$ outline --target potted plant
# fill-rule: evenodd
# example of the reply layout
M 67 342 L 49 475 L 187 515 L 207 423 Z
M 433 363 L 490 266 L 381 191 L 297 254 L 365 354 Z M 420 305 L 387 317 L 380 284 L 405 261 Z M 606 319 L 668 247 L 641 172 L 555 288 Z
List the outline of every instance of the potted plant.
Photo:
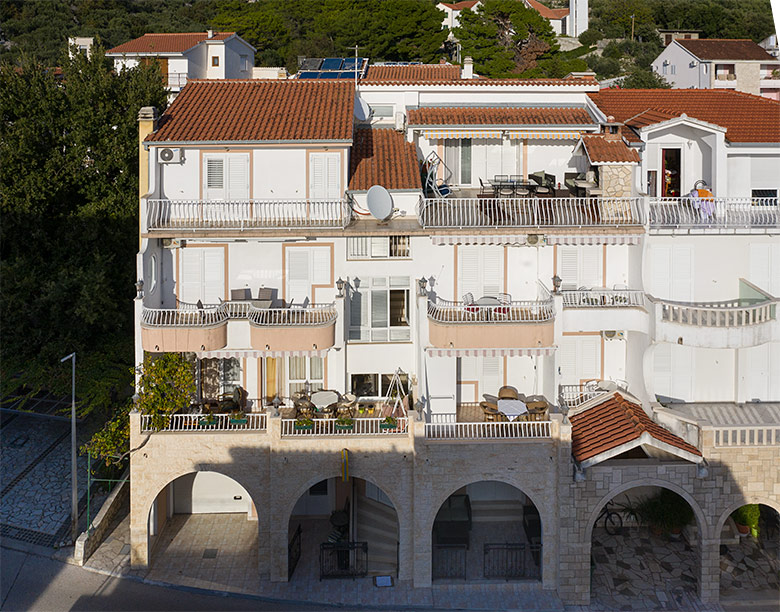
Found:
M 335 422 L 335 430 L 352 430 L 354 427 L 354 419 L 347 417 L 338 417 Z
M 242 425 L 246 425 L 248 422 L 248 418 L 246 414 L 240 409 L 237 408 L 231 411 L 229 419 L 230 424 Z
M 740 535 L 746 535 L 752 532 L 754 536 L 757 536 L 760 511 L 758 504 L 747 504 L 734 511 L 731 516 L 735 523 L 738 531 Z
M 212 414 L 208 414 L 203 417 L 199 420 L 198 425 L 201 428 L 214 428 L 217 424 L 217 420 L 216 416 Z
M 314 426 L 314 422 L 311 418 L 300 417 L 295 420 L 294 425 L 294 430 L 312 430 Z
M 395 429 L 399 426 L 396 418 L 391 416 L 388 416 L 380 422 L 380 429 L 387 430 L 391 429 Z
M 694 516 L 693 511 L 688 503 L 682 497 L 667 489 L 662 489 L 656 494 L 639 501 L 634 505 L 627 505 L 624 510 L 641 524 L 647 525 L 655 535 L 661 535 L 667 533 L 674 538 L 679 537 L 683 528 L 693 520 Z

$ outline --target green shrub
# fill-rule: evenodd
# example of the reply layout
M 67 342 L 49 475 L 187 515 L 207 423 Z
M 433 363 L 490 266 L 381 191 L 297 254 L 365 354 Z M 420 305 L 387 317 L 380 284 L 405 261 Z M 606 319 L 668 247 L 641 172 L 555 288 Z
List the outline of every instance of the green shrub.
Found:
M 756 528 L 758 525 L 760 514 L 760 509 L 758 504 L 747 504 L 739 508 L 732 513 L 732 517 L 736 523 L 750 527 L 752 529 Z
M 580 34 L 578 38 L 579 42 L 586 46 L 592 45 L 596 43 L 603 38 L 602 33 L 597 30 L 593 29 L 589 29 Z

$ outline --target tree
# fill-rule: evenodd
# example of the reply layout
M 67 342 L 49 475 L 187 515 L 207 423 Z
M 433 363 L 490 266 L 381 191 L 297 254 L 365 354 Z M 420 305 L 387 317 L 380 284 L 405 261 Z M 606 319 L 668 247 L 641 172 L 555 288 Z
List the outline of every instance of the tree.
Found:
M 637 68 L 632 71 L 629 75 L 621 80 L 620 86 L 624 89 L 658 89 L 656 88 L 670 89 L 672 86 L 667 82 L 663 76 L 649 70 Z
M 472 56 L 476 73 L 493 78 L 502 78 L 524 76 L 545 76 L 542 61 L 553 57 L 559 48 L 554 32 L 549 22 L 533 10 L 514 0 L 487 0 L 475 10 L 463 10 L 460 14 L 460 27 L 453 32 L 460 42 L 462 48 L 461 53 L 463 57 Z M 532 73 L 537 66 L 541 68 Z

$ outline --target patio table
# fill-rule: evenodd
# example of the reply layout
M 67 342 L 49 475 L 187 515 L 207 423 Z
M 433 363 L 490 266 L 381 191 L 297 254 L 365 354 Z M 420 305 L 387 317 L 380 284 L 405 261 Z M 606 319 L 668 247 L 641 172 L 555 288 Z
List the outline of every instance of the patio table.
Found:
M 521 400 L 509 399 L 498 399 L 498 410 L 506 416 L 510 421 L 514 421 L 518 417 L 529 412 L 525 403 Z

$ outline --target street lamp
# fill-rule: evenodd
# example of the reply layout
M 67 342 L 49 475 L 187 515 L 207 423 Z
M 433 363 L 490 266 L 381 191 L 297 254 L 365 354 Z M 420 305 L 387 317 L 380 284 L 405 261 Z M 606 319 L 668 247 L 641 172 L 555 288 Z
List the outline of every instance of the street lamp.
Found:
M 72 542 L 75 543 L 78 535 L 78 503 L 77 480 L 76 430 L 75 390 L 76 353 L 74 352 L 61 359 L 61 363 L 70 359 L 72 362 L 72 391 L 71 414 L 71 465 L 72 487 L 71 531 L 72 535 Z

